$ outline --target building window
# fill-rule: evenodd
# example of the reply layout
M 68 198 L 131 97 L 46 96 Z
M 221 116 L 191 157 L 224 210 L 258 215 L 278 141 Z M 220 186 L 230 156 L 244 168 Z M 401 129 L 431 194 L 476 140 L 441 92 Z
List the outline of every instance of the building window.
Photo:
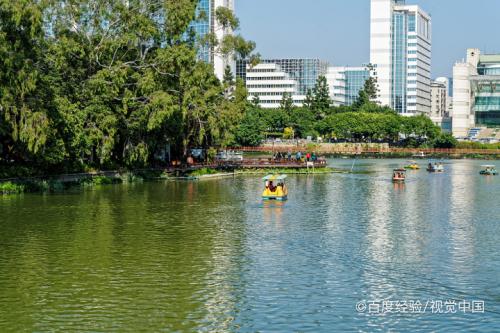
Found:
M 408 20 L 408 31 L 411 32 L 415 32 L 416 30 L 416 19 L 415 15 L 409 15 Z

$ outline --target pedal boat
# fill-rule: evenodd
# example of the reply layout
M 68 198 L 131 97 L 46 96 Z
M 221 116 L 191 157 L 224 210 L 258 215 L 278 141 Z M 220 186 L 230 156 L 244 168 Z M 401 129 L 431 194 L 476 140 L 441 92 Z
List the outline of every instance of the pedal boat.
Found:
M 287 200 L 288 196 L 288 191 L 287 187 L 285 183 L 286 175 L 269 175 L 263 178 L 265 182 L 265 188 L 262 194 L 262 200 L 270 200 L 283 201 Z
M 495 166 L 493 165 L 482 165 L 484 166 L 480 166 L 484 169 L 480 171 L 481 176 L 482 175 L 488 175 L 486 176 L 498 175 L 498 171 L 497 171 Z
M 405 182 L 406 178 L 406 170 L 404 169 L 395 169 L 393 172 L 392 181 L 396 183 L 398 183 Z

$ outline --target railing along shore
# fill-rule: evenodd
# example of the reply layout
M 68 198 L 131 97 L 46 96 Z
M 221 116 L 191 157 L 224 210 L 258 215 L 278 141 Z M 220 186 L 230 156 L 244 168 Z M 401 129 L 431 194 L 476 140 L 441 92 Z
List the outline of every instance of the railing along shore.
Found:
M 484 155 L 500 155 L 500 149 L 464 149 L 454 148 L 450 149 L 444 148 L 396 148 L 374 147 L 364 147 L 360 146 L 356 147 L 323 147 L 319 146 L 312 149 L 304 146 L 292 146 L 279 145 L 275 146 L 241 147 L 228 148 L 229 149 L 246 152 L 276 152 L 285 153 L 290 152 L 294 153 L 312 150 L 318 153 L 325 154 L 387 154 L 396 153 L 417 155 L 422 153 L 426 155 L 440 154 L 459 155 L 467 155 L 471 154 Z

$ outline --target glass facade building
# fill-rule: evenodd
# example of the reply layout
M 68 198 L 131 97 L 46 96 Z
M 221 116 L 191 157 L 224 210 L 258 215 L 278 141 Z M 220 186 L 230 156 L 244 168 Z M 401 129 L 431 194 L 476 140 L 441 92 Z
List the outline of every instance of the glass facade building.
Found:
M 349 106 L 355 103 L 358 99 L 360 90 L 362 90 L 366 81 L 370 76 L 369 70 L 364 67 L 330 67 L 326 76 L 330 90 L 330 95 L 335 106 L 346 105 L 344 106 Z
M 347 70 L 345 74 L 346 80 L 346 105 L 350 105 L 354 104 L 357 100 L 359 96 L 359 92 L 363 89 L 366 81 L 370 75 L 369 70 L 365 69 L 354 69 L 352 70 Z
M 474 104 L 473 111 L 475 115 L 475 119 L 476 125 L 491 127 L 496 127 L 500 126 L 500 56 L 485 55 L 480 57 L 477 69 L 478 75 L 471 77 L 474 95 Z
M 231 29 L 222 27 L 215 18 L 216 9 L 220 7 L 224 7 L 234 11 L 234 0 L 198 0 L 195 14 L 196 19 L 190 23 L 190 27 L 195 34 L 195 37 L 198 44 L 198 58 L 203 61 L 210 63 L 214 66 L 214 71 L 217 77 L 222 80 L 225 68 L 229 66 L 234 74 L 235 68 L 234 69 L 235 64 L 232 56 L 226 57 L 223 56 L 207 44 L 201 43 L 202 39 L 210 33 L 214 34 L 216 39 L 219 41 L 227 35 L 233 33 Z
M 431 110 L 431 17 L 416 5 L 406 5 L 404 0 L 371 0 L 371 13 L 370 62 L 374 67 L 374 75 L 378 78 L 379 88 L 379 96 L 378 101 L 383 105 L 388 105 L 401 114 L 406 115 L 429 114 Z
M 480 135 L 487 135 L 488 130 L 482 130 L 489 127 L 496 128 L 500 128 L 500 54 L 481 54 L 480 49 L 467 49 L 467 60 L 455 64 L 453 70 L 453 99 L 452 122 L 453 135 L 457 137 L 467 137 L 472 136 L 470 132 L 479 131 L 485 132 Z
M 280 70 L 287 74 L 289 78 L 297 82 L 297 94 L 302 95 L 306 95 L 309 89 L 313 89 L 319 76 L 326 75 L 328 68 L 328 63 L 317 59 L 263 59 L 259 62 L 262 64 L 275 64 L 279 66 Z M 236 65 L 236 73 L 237 77 L 242 78 L 246 83 L 247 79 L 247 67 L 248 61 L 242 60 L 244 61 L 238 61 Z
M 408 21 L 408 17 L 405 13 L 397 12 L 393 14 L 393 19 L 392 60 L 392 89 L 391 96 L 393 109 L 400 113 L 407 113 L 407 66 L 408 60 L 407 56 L 408 32 L 409 28 Z
M 500 55 L 480 55 L 478 64 L 477 65 L 477 76 L 473 76 L 471 77 L 474 96 L 474 104 L 473 111 L 475 115 L 475 120 L 476 126 L 496 127 L 500 126 Z
M 190 25 L 196 35 L 197 41 L 203 38 L 212 31 L 213 0 L 199 0 L 196 10 L 196 16 L 197 20 L 193 21 Z M 211 50 L 209 46 L 205 45 L 199 45 L 198 50 L 198 58 L 208 63 L 212 62 L 211 55 Z

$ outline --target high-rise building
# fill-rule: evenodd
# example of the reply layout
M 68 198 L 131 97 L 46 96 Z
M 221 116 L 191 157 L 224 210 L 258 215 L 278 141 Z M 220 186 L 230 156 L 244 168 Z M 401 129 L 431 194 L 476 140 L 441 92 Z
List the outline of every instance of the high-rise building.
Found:
M 358 99 L 360 90 L 362 90 L 366 81 L 370 75 L 369 70 L 365 67 L 329 67 L 326 76 L 330 91 L 330 95 L 333 102 L 334 106 L 339 106 L 343 105 L 348 106 L 352 105 Z
M 292 93 L 295 105 L 301 106 L 308 91 L 313 89 L 319 76 L 326 76 L 328 67 L 328 63 L 317 59 L 262 59 L 258 66 L 252 66 L 248 61 L 244 60 L 238 61 L 236 65 L 236 76 L 243 79 L 249 92 L 249 99 L 253 99 L 253 96 L 258 95 L 262 106 L 266 108 L 278 108 L 284 92 L 288 92 Z
M 440 81 L 435 80 L 431 84 L 431 111 L 429 115 L 431 119 L 436 125 L 441 126 L 443 118 L 446 116 L 448 110 L 447 101 L 447 88 L 446 84 Z
M 371 0 L 371 14 L 370 61 L 374 68 L 374 74 L 377 78 L 379 87 L 379 102 L 383 105 L 387 105 L 404 115 L 429 114 L 431 107 L 430 95 L 431 77 L 431 17 L 416 5 L 405 5 L 405 0 Z
M 452 122 L 453 135 L 457 137 L 466 137 L 473 128 L 476 132 L 478 127 L 500 127 L 500 54 L 486 54 L 482 55 L 479 49 L 467 49 L 467 60 L 456 63 L 453 69 L 453 101 Z
M 198 0 L 198 4 L 196 10 L 196 14 L 197 20 L 192 22 L 191 25 L 196 34 L 197 38 L 202 38 L 212 32 L 220 42 L 227 34 L 232 34 L 231 29 L 222 27 L 217 21 L 215 17 L 216 9 L 220 7 L 226 7 L 233 11 L 234 11 L 234 0 Z M 215 73 L 218 78 L 222 80 L 226 66 L 229 66 L 234 74 L 235 68 L 235 60 L 230 56 L 223 56 L 213 47 L 205 45 L 199 45 L 198 58 L 206 62 L 213 64 Z

